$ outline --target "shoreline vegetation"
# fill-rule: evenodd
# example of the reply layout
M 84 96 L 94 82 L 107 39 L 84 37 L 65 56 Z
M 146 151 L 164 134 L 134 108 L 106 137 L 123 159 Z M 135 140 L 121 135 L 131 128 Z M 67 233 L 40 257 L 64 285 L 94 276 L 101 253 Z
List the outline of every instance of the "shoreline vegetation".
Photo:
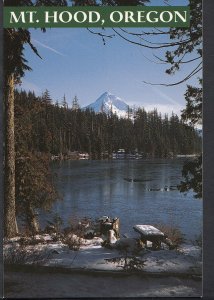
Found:
M 170 241 L 169 245 L 161 242 L 160 248 L 153 247 L 153 243 L 147 241 L 147 243 L 142 242 L 140 236 L 130 237 L 119 236 L 119 227 L 114 227 L 118 230 L 105 230 L 110 228 L 109 217 L 105 223 L 103 217 L 97 220 L 92 220 L 89 218 L 85 218 L 68 226 L 63 229 L 61 218 L 56 216 L 54 223 L 49 222 L 45 229 L 34 235 L 23 233 L 16 237 L 4 240 L 4 263 L 7 269 L 14 270 L 27 266 L 33 266 L 31 273 L 36 268 L 44 267 L 53 268 L 54 272 L 58 270 L 84 271 L 88 272 L 93 271 L 116 273 L 138 274 L 174 276 L 189 276 L 192 278 L 201 278 L 202 256 L 202 249 L 201 236 L 190 243 L 185 241 L 183 235 L 178 229 L 168 225 L 159 224 L 157 226 Z M 168 246 L 173 244 L 173 247 Z
M 66 228 L 61 227 L 60 218 L 56 218 L 55 223 L 46 227 L 45 231 L 32 236 L 21 235 L 10 239 L 6 239 L 4 244 L 5 290 L 5 297 L 47 297 L 67 297 L 74 296 L 78 297 L 101 296 L 131 296 L 135 297 L 144 296 L 201 296 L 202 268 L 202 250 L 200 240 L 190 243 L 185 243 L 182 233 L 178 229 L 160 224 L 156 225 L 171 238 L 176 247 L 170 251 L 163 243 L 160 250 L 153 250 L 150 244 L 139 247 L 138 238 L 125 238 L 121 236 L 114 244 L 104 243 L 108 238 L 106 234 L 90 236 L 90 230 L 93 222 L 86 218 L 81 221 L 71 224 Z M 98 280 L 103 288 L 99 289 Z
M 135 153 L 131 153 L 125 154 L 125 153 L 121 156 L 120 157 L 121 154 L 117 152 L 113 152 L 113 153 L 109 155 L 106 153 L 101 153 L 101 158 L 95 160 L 120 160 L 124 159 L 128 160 L 139 159 L 154 159 L 154 157 L 150 157 L 148 154 L 146 155 Z M 77 151 L 74 151 L 67 154 L 50 155 L 50 160 L 52 161 L 71 160 L 93 160 L 87 152 L 86 153 L 82 153 Z M 171 159 L 186 158 L 195 158 L 199 156 L 201 154 L 180 154 L 174 155 L 171 153 L 167 158 Z M 155 159 L 160 159 L 163 157 L 155 157 Z M 123 150 L 125 149 L 121 149 L 119 150 Z

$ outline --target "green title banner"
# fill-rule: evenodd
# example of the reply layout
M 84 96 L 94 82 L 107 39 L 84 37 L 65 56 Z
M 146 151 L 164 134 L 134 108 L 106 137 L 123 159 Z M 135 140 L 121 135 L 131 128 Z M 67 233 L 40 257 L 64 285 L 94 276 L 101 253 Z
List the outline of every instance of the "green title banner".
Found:
M 50 27 L 54 28 L 77 27 L 189 27 L 189 7 L 185 6 L 119 6 L 115 7 L 105 6 L 87 6 L 55 7 L 53 6 L 49 7 L 42 6 L 38 7 L 4 7 L 4 28 L 33 28 Z

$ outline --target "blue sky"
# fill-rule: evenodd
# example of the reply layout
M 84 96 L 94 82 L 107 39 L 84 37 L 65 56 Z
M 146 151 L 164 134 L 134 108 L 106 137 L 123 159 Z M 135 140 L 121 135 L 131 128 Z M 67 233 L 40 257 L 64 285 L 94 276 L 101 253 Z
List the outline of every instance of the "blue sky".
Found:
M 37 95 L 41 95 L 44 90 L 48 89 L 54 101 L 58 100 L 60 102 L 65 94 L 68 103 L 71 105 L 73 97 L 77 95 L 81 107 L 85 106 L 96 100 L 103 92 L 108 91 L 123 99 L 127 104 L 131 105 L 142 106 L 149 110 L 157 107 L 160 112 L 165 113 L 171 113 L 172 109 L 177 114 L 185 105 L 184 93 L 186 89 L 186 83 L 172 87 L 153 86 L 143 83 L 143 81 L 158 83 L 168 83 L 178 81 L 191 71 L 191 65 L 186 65 L 178 72 L 173 77 L 165 74 L 166 65 L 154 63 L 150 61 L 155 61 L 153 54 L 163 57 L 164 51 L 157 50 L 153 51 L 128 43 L 117 36 L 111 39 L 106 39 L 106 45 L 104 45 L 102 39 L 96 35 L 91 34 L 87 29 L 61 28 L 59 29 L 47 29 L 47 33 L 43 33 L 39 30 L 32 29 L 31 34 L 33 43 L 37 48 L 42 58 L 38 58 L 27 46 L 25 51 L 25 55 L 33 71 L 26 73 L 21 88 L 28 90 L 34 90 Z M 185 0 L 178 1 L 170 1 L 171 4 L 181 5 L 186 4 Z M 160 5 L 164 1 L 154 0 L 152 4 Z M 194 84 L 198 80 L 195 78 L 187 82 Z M 106 32 L 112 33 L 110 29 Z

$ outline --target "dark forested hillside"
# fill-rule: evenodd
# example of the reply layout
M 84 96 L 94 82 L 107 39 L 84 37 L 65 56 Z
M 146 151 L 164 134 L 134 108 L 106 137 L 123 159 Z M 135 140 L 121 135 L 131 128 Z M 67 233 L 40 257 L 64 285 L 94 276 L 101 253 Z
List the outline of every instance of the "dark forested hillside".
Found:
M 93 160 L 102 158 L 104 154 L 110 156 L 113 152 L 123 147 L 127 153 L 137 150 L 142 153 L 147 157 L 167 157 L 178 154 L 191 154 L 200 152 L 201 148 L 201 139 L 192 127 L 186 125 L 176 115 L 166 116 L 162 116 L 155 110 L 151 112 L 147 112 L 143 109 L 138 109 L 134 119 L 120 119 L 114 114 L 107 115 L 103 113 L 96 114 L 92 111 L 88 110 L 81 110 L 79 107 L 67 108 L 65 96 L 62 105 L 54 104 L 47 90 L 41 97 L 37 97 L 31 92 L 27 93 L 24 91 L 19 92 L 15 91 L 15 122 L 16 150 L 18 153 L 31 152 L 40 152 L 53 155 L 65 155 L 73 151 L 88 152 Z

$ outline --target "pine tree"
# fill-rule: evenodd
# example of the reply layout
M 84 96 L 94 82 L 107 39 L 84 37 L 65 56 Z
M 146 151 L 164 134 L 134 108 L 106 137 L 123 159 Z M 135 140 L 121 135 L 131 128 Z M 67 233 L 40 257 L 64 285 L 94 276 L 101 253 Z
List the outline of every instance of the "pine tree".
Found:
M 76 94 L 72 102 L 72 110 L 76 110 L 80 109 L 79 102 L 77 97 Z
M 66 100 L 65 94 L 64 94 L 62 102 L 62 106 L 64 109 L 68 109 L 68 104 Z
M 30 42 L 30 34 L 27 30 L 21 29 L 4 29 L 4 67 L 5 71 L 4 76 L 4 93 L 5 115 L 5 155 L 4 178 L 4 184 L 5 188 L 4 193 L 4 233 L 8 238 L 16 235 L 18 231 L 16 220 L 15 191 L 15 148 L 14 125 L 14 87 L 16 83 L 20 82 L 21 77 L 23 77 L 25 71 L 30 69 L 25 58 L 23 57 L 24 43 L 28 43 L 36 54 L 38 54 L 36 50 Z M 7 3 L 5 0 L 5 6 Z
M 26 60 L 23 54 L 24 44 L 28 44 L 35 53 L 39 55 L 36 49 L 31 42 L 31 38 L 29 30 L 20 28 L 19 29 L 7 28 L 4 31 L 4 71 L 5 69 L 4 80 L 5 83 L 4 88 L 5 118 L 5 156 L 4 179 L 5 192 L 4 193 L 4 233 L 6 237 L 12 237 L 16 235 L 18 230 L 16 220 L 15 191 L 15 152 L 14 129 L 14 87 L 16 83 L 20 82 L 21 77 L 23 77 L 26 70 L 30 70 Z M 38 4 L 47 4 L 45 0 L 32 1 L 30 0 L 4 0 L 4 6 L 19 6 L 26 5 L 32 6 Z M 53 5 L 65 5 L 66 1 L 55 0 L 50 3 Z
M 52 104 L 52 100 L 50 94 L 50 92 L 46 89 L 44 93 L 42 95 L 42 102 L 47 106 Z

